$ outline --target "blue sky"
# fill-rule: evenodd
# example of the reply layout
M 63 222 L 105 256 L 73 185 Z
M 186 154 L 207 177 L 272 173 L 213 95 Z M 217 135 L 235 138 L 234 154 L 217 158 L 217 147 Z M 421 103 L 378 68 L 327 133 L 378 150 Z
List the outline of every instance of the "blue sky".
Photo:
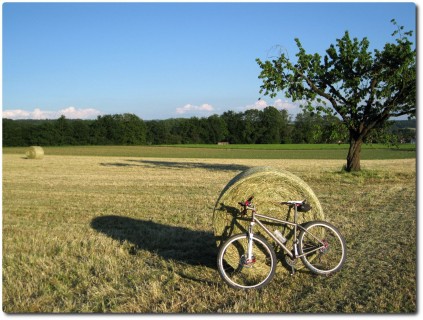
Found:
M 146 120 L 196 116 L 204 117 L 230 110 L 239 111 L 271 105 L 287 109 L 293 115 L 299 108 L 281 94 L 273 99 L 259 94 L 260 84 L 258 77 L 260 70 L 254 59 L 265 59 L 277 54 L 282 49 L 294 58 L 297 51 L 294 38 L 299 38 L 307 52 L 324 54 L 325 50 L 348 30 L 353 37 L 368 37 L 372 48 L 382 49 L 385 43 L 394 41 L 390 34 L 395 30 L 390 21 L 394 18 L 408 30 L 416 30 L 416 5 L 411 3 L 280 3 L 4 3 L 2 7 L 3 75 L 2 99 L 3 117 L 14 118 L 56 118 L 62 114 L 69 118 L 95 118 L 100 114 L 133 113 Z

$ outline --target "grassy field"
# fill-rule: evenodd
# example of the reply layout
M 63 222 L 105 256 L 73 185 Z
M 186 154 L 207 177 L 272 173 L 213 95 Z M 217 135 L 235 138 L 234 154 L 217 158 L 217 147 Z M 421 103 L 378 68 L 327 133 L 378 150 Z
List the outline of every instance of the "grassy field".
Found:
M 345 160 L 206 159 L 206 155 L 195 158 L 180 158 L 171 152 L 172 158 L 153 158 L 143 154 L 146 150 L 141 148 L 138 156 L 116 155 L 117 149 L 109 148 L 110 156 L 101 155 L 106 148 L 86 148 L 99 154 L 81 156 L 77 148 L 56 148 L 65 155 L 55 155 L 52 148 L 46 148 L 46 157 L 41 160 L 26 160 L 22 153 L 5 149 L 3 156 L 3 310 L 7 313 L 52 312 L 66 312 L 215 313 L 416 313 L 417 282 L 416 159 L 362 160 L 363 172 L 354 174 L 340 172 Z M 213 207 L 221 190 L 231 178 L 246 168 L 267 165 L 288 170 L 305 180 L 314 190 L 324 209 L 326 219 L 339 227 L 347 241 L 348 255 L 345 267 L 338 274 L 328 277 L 315 276 L 302 269 L 292 277 L 281 266 L 271 284 L 260 291 L 247 292 L 230 289 L 219 277 L 216 267 L 216 254 L 212 222 Z
M 44 147 L 45 154 L 51 155 L 111 156 L 142 157 L 190 158 L 233 159 L 346 159 L 348 151 L 348 145 L 344 144 L 339 145 L 335 144 L 291 144 L 259 145 L 256 144 L 252 145 L 184 145 L 162 146 L 89 146 L 67 147 Z M 390 148 L 385 145 L 364 145 L 362 152 L 362 159 L 368 160 L 375 159 L 404 159 L 416 157 L 416 145 L 408 144 L 404 144 L 397 147 Z M 13 147 L 11 148 L 3 148 L 3 154 L 19 154 L 24 155 L 27 148 L 23 147 Z

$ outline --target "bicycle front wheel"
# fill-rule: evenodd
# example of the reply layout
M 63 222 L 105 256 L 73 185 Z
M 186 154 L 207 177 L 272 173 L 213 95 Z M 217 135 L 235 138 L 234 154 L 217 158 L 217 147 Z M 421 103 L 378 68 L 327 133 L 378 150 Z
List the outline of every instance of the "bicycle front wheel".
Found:
M 332 224 L 322 221 L 313 221 L 305 224 L 299 235 L 299 253 L 304 264 L 309 270 L 317 274 L 327 275 L 340 270 L 345 262 L 346 256 L 346 244 L 345 240 L 338 230 Z
M 234 288 L 250 289 L 255 288 L 261 288 L 270 282 L 274 275 L 276 267 L 276 256 L 274 250 L 268 242 L 262 237 L 258 235 L 253 235 L 252 255 L 251 259 L 248 259 L 248 234 L 238 234 L 228 239 L 220 248 L 217 261 L 219 274 L 228 285 Z

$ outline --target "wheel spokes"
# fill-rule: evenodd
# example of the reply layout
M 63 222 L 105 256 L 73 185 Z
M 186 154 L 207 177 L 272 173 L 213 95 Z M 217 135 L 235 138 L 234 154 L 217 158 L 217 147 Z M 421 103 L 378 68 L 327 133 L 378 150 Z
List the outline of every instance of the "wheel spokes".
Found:
M 244 287 L 253 287 L 260 284 L 268 278 L 272 268 L 272 260 L 271 255 L 267 248 L 257 241 L 254 241 L 253 246 L 253 256 L 248 260 L 247 253 L 248 241 L 246 237 L 232 242 L 227 248 L 223 256 L 223 262 L 224 272 L 229 281 L 237 285 Z

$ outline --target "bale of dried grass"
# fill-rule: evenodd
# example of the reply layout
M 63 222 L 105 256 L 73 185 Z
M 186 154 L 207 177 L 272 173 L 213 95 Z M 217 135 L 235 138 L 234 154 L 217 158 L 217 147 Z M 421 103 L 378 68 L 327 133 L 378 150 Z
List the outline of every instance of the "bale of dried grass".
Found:
M 32 146 L 28 148 L 26 152 L 26 157 L 29 159 L 43 159 L 44 155 L 44 151 L 42 147 L 38 146 Z
M 213 216 L 213 220 L 214 234 L 216 238 L 216 243 L 218 247 L 223 242 L 232 235 L 245 232 L 249 223 L 248 219 L 244 219 L 239 216 L 241 208 L 238 203 L 243 200 L 246 200 L 249 196 L 254 195 L 253 202 L 256 206 L 258 213 L 289 221 L 293 221 L 294 212 L 286 206 L 282 206 L 274 202 L 279 202 L 293 200 L 302 200 L 306 199 L 312 208 L 310 211 L 298 213 L 298 222 L 301 223 L 313 220 L 324 220 L 323 210 L 319 201 L 312 189 L 299 177 L 287 171 L 270 167 L 255 167 L 246 170 L 234 177 L 223 189 L 215 205 Z M 293 233 L 291 229 L 269 224 L 267 227 L 272 230 L 279 229 L 288 240 L 288 247 L 291 247 Z M 260 228 L 256 226 L 254 231 L 270 239 L 264 232 L 260 232 Z

